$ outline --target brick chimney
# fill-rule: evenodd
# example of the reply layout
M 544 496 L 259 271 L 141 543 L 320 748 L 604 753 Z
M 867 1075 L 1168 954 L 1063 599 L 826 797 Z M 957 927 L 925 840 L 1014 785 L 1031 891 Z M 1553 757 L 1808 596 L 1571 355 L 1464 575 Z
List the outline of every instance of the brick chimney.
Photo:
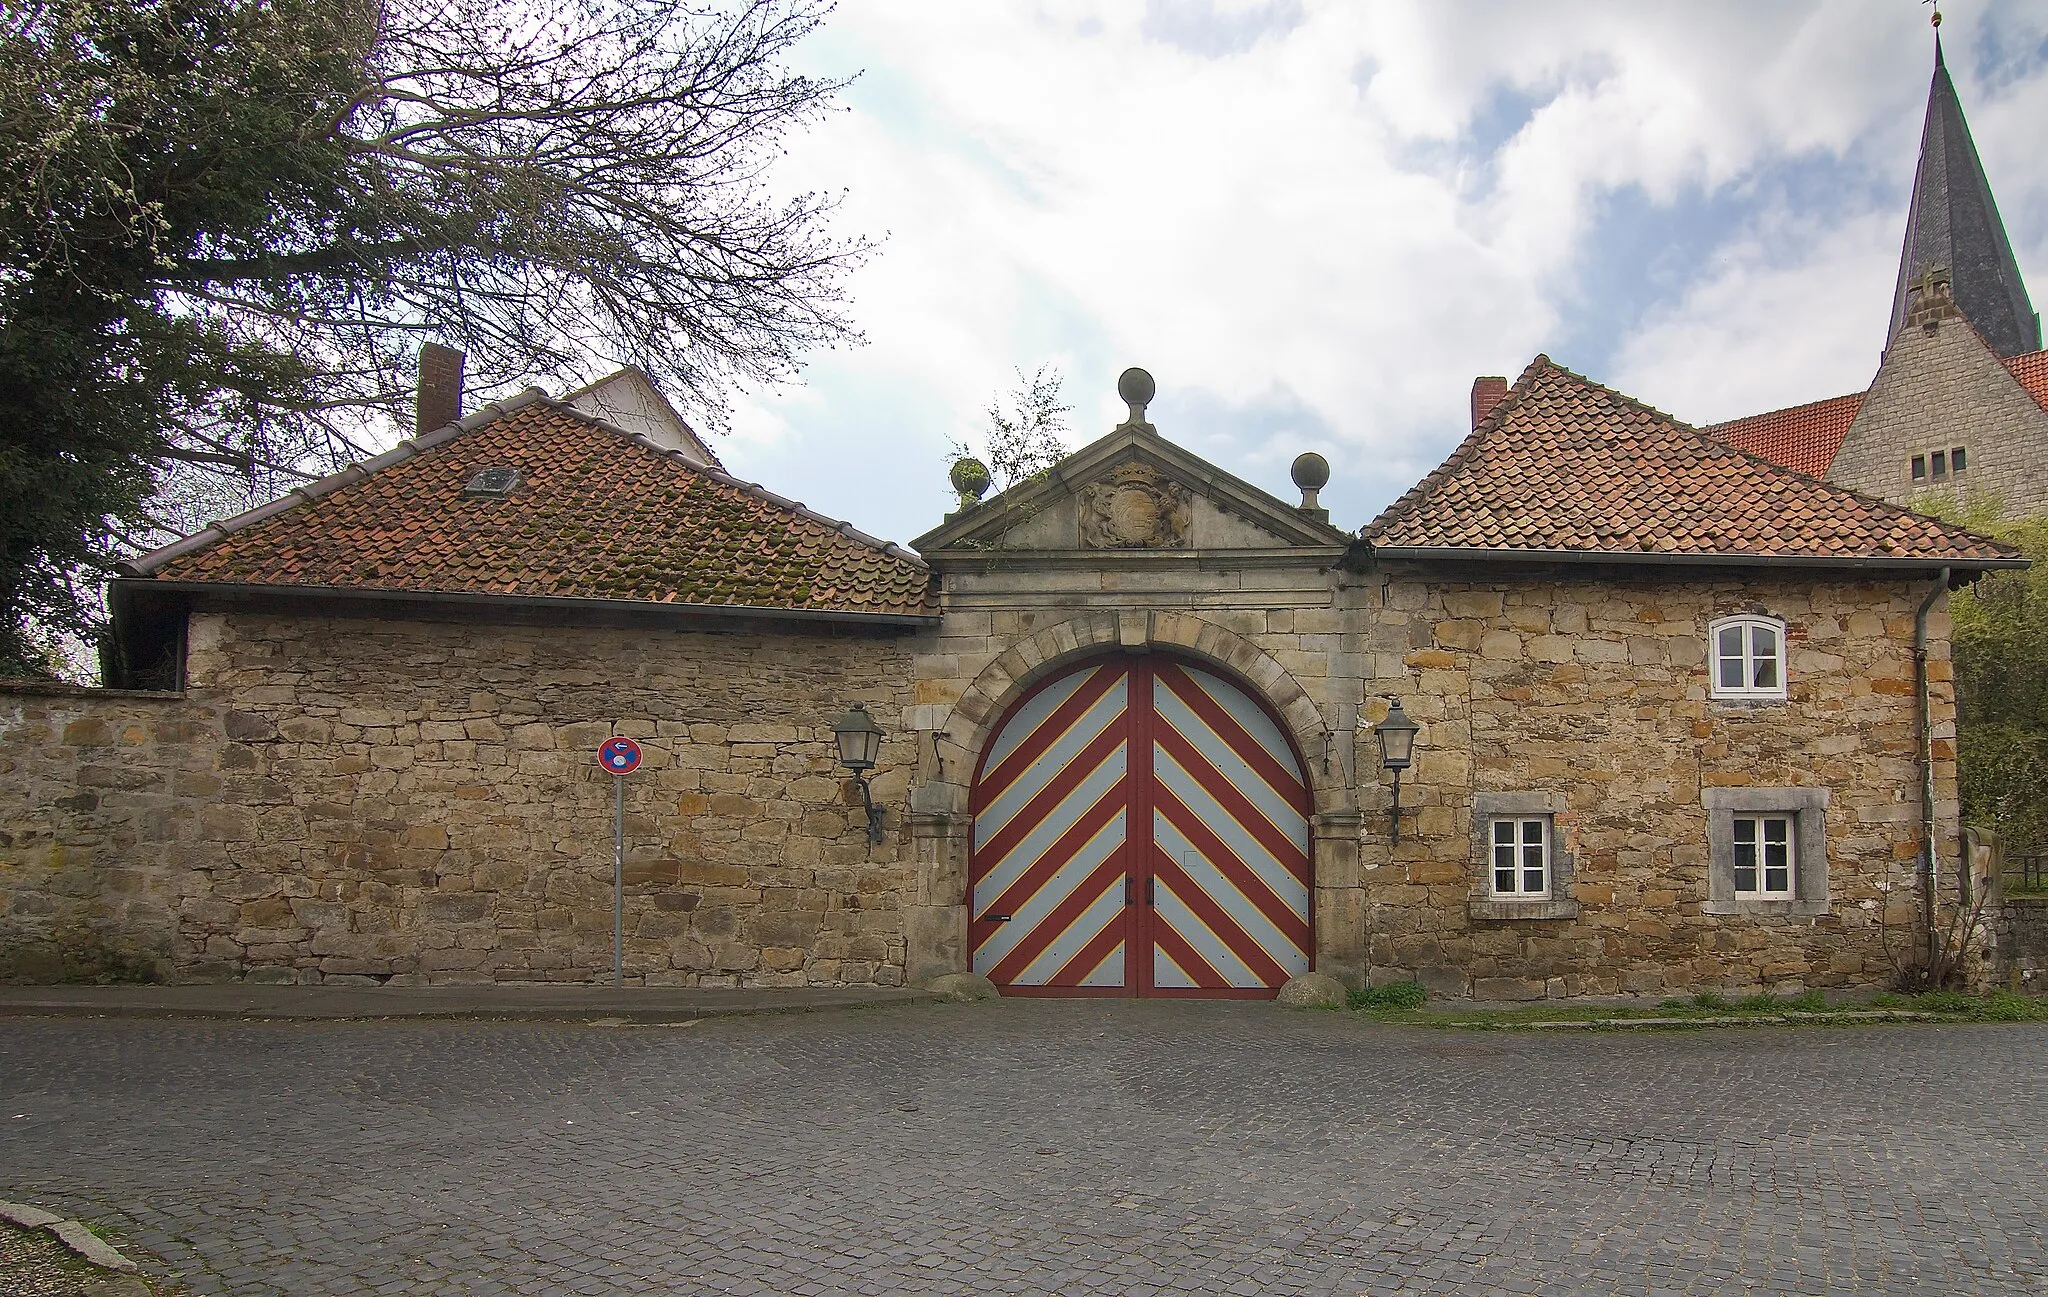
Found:
M 462 416 L 465 353 L 430 341 L 422 345 L 418 363 L 418 383 L 416 403 L 416 435 L 422 435 L 454 422 Z
M 1501 376 L 1482 376 L 1475 378 L 1472 386 L 1470 402 L 1471 426 L 1476 429 L 1506 396 L 1510 386 L 1508 380 Z

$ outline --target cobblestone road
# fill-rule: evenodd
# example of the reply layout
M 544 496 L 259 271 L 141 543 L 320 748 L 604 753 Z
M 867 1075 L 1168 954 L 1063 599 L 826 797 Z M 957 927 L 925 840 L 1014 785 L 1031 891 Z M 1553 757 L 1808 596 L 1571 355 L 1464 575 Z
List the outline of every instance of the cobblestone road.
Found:
M 1260 1004 L 1087 1001 L 924 1006 L 714 1021 L 684 1029 L 441 1023 L 221 1024 L 0 1020 L 0 1196 L 61 1208 L 114 1228 L 206 1294 L 968 1293 L 1238 1294 L 1519 1293 L 2039 1293 L 2048 1289 L 2042 1225 L 2048 1221 L 2048 1031 L 2034 1027 L 1903 1027 L 1650 1034 L 1471 1034 L 1405 1030 Z

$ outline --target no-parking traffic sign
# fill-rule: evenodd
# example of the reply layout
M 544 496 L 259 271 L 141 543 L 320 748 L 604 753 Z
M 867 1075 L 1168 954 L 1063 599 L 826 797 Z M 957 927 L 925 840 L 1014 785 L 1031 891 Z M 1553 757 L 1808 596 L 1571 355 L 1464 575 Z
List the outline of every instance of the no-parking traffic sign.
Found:
M 622 776 L 634 772 L 641 761 L 641 749 L 633 739 L 625 737 L 614 737 L 605 741 L 598 751 L 598 764 L 610 774 Z

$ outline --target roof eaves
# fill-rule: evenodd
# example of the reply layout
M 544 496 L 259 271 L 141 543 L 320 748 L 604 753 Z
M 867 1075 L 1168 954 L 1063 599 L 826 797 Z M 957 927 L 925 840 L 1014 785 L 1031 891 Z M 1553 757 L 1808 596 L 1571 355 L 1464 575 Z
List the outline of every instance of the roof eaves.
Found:
M 293 598 L 324 603 L 388 604 L 421 607 L 496 607 L 534 611 L 605 612 L 679 620 L 718 618 L 813 621 L 890 626 L 927 626 L 939 620 L 941 614 L 735 604 L 718 604 L 468 591 L 421 590 L 352 586 L 261 584 L 226 581 L 190 581 L 129 578 L 143 588 L 169 596 L 212 597 L 233 602 L 255 601 L 270 604 Z
M 161 548 L 117 564 L 117 570 L 129 576 L 148 576 L 175 560 L 207 548 L 221 540 L 288 511 L 315 502 L 347 486 L 366 479 L 382 469 L 417 456 L 533 403 L 549 400 L 537 387 L 528 387 L 504 401 L 488 403 L 471 414 L 429 432 L 399 443 L 391 450 L 294 489 L 279 498 L 224 520 L 211 521 L 201 530 Z

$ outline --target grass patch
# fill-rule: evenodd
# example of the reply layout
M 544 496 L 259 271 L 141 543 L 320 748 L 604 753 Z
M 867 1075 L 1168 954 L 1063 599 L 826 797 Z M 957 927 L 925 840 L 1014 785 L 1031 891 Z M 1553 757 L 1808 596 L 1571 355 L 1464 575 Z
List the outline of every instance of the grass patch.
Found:
M 1413 980 L 1350 991 L 1347 998 L 1352 1009 L 1403 1012 L 1412 1012 L 1420 1009 L 1427 997 L 1426 989 Z
M 1869 1023 L 1869 1010 L 1894 1010 L 1933 1016 L 1944 1022 L 2048 1022 L 2048 998 L 1997 992 L 1979 996 L 1944 990 L 1913 995 L 1882 994 L 1858 1003 L 1829 1004 L 1824 993 L 1814 990 L 1783 999 L 1767 994 L 1731 999 L 1709 991 L 1685 999 L 1668 998 L 1653 1006 L 1547 1002 L 1500 1008 L 1443 1008 L 1422 1012 L 1422 988 L 1413 983 L 1398 983 L 1351 994 L 1351 1004 L 1378 1021 L 1435 1027 L 1506 1028 L 1558 1022 L 1623 1023 L 1645 1019 L 1670 1020 L 1674 1025 L 1719 1019 L 1781 1018 L 1797 1022 Z

